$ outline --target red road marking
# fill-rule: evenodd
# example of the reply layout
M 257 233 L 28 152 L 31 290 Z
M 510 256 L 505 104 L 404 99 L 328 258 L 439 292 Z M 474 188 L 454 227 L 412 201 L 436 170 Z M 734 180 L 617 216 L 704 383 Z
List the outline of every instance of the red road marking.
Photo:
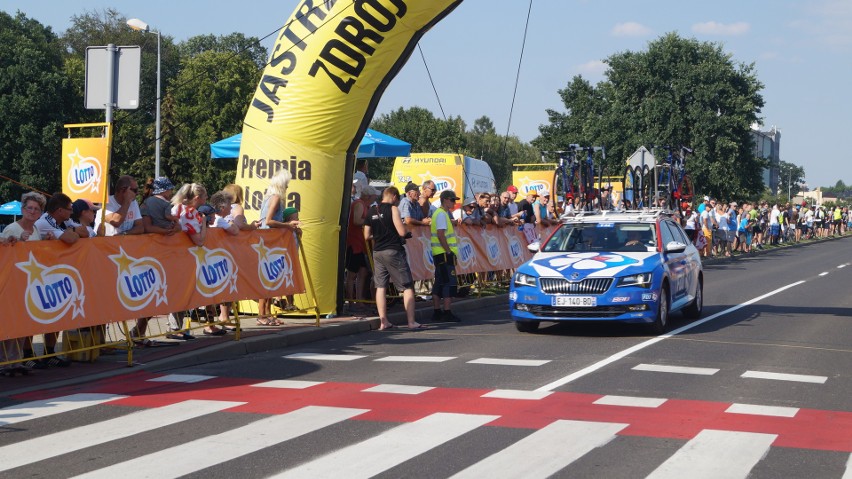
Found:
M 670 399 L 658 408 L 645 408 L 592 404 L 603 395 L 557 392 L 541 400 L 524 400 L 480 397 L 491 390 L 482 389 L 436 388 L 417 395 L 363 392 L 376 384 L 348 383 L 324 383 L 304 389 L 288 389 L 252 387 L 262 381 L 249 378 L 216 378 L 192 384 L 152 382 L 145 381 L 162 375 L 140 372 L 87 385 L 19 395 L 14 399 L 28 401 L 61 396 L 80 392 L 122 394 L 130 397 L 111 402 L 106 406 L 158 407 L 189 399 L 240 401 L 248 403 L 228 411 L 261 414 L 282 414 L 310 405 L 370 409 L 355 419 L 388 422 L 410 422 L 438 412 L 496 415 L 501 416 L 489 426 L 531 429 L 539 429 L 559 419 L 625 423 L 630 425 L 618 434 L 632 436 L 668 438 L 690 440 L 703 429 L 710 429 L 774 434 L 778 436 L 772 446 L 805 449 L 852 452 L 852 412 L 802 409 L 793 418 L 725 413 L 731 403 Z

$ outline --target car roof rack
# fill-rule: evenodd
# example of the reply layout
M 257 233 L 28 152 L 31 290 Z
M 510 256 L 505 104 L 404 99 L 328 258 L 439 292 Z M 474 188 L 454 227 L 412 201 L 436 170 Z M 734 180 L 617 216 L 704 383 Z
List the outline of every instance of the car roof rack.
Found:
M 656 219 L 662 216 L 672 216 L 674 211 L 664 208 L 647 208 L 639 210 L 603 210 L 597 209 L 590 211 L 585 210 L 572 212 L 567 214 L 563 214 L 559 219 L 567 221 L 577 221 L 581 220 L 585 217 L 593 216 L 608 217 L 619 217 L 630 216 L 642 220 L 647 220 Z

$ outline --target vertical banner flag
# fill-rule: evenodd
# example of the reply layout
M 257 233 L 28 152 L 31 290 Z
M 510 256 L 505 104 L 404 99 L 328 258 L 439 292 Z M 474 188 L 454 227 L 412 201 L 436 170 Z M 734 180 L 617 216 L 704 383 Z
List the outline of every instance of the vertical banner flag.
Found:
M 74 199 L 84 198 L 94 202 L 103 202 L 108 185 L 107 175 L 108 171 L 107 163 L 109 148 L 109 138 L 64 138 L 62 142 L 62 192 Z
M 341 279 L 350 193 L 356 151 L 384 90 L 409 57 L 422 35 L 457 6 L 462 0 L 340 0 L 334 1 L 302 0 L 281 30 L 245 118 L 235 181 L 244 189 L 246 217 L 256 220 L 270 178 L 280 169 L 288 169 L 293 176 L 286 199 L 287 206 L 298 208 L 303 231 L 304 248 L 320 312 L 333 314 L 342 303 Z

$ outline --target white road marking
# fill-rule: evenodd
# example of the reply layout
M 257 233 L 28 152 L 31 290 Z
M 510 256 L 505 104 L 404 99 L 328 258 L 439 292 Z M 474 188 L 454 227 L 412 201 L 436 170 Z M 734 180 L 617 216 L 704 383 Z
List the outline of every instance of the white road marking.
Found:
M 250 385 L 253 387 L 274 388 L 289 389 L 304 389 L 318 385 L 325 384 L 322 382 L 309 381 L 299 380 L 274 380 Z
M 371 438 L 336 451 L 272 477 L 303 479 L 315 478 L 344 477 L 348 479 L 369 478 L 385 471 L 422 454 L 440 445 L 497 419 L 500 416 L 442 413 L 436 413 L 411 423 L 403 424 Z
M 202 438 L 88 473 L 77 477 L 82 478 L 126 479 L 145 478 L 175 478 L 226 462 L 354 417 L 368 411 L 364 409 L 356 409 L 310 406 L 289 413 L 267 417 L 244 426 L 218 434 Z
M 818 275 L 818 276 L 823 277 L 821 276 L 825 276 L 829 274 L 829 272 L 823 272 Z
M 286 359 L 300 359 L 324 361 L 352 361 L 366 357 L 367 356 L 361 355 L 333 354 L 312 353 L 295 353 L 282 357 Z
M 852 454 L 850 454 L 850 456 L 846 463 L 846 469 L 841 479 L 852 479 Z
M 743 378 L 747 378 L 764 379 L 797 382 L 813 383 L 818 384 L 824 384 L 828 378 L 824 376 L 777 373 L 757 371 L 747 371 L 740 376 Z
M 628 396 L 608 395 L 594 401 L 594 404 L 601 405 L 622 406 L 633 407 L 656 408 L 665 403 L 668 399 L 662 398 L 634 397 Z
M 791 418 L 796 416 L 800 408 L 790 407 L 785 407 L 747 404 L 733 403 L 725 412 L 730 413 L 756 415 L 768 416 L 785 417 Z
M 641 371 L 658 372 L 682 374 L 701 375 L 711 376 L 718 372 L 720 369 L 712 368 L 686 367 L 680 366 L 659 365 L 646 364 L 640 364 L 633 367 L 633 370 Z
M 182 374 L 168 374 L 170 375 L 161 376 L 156 378 L 148 379 L 147 382 L 163 382 L 186 383 L 196 383 L 212 379 L 213 379 L 217 376 Z
M 376 359 L 373 361 L 380 362 L 418 362 L 437 363 L 444 362 L 456 359 L 456 357 L 436 356 L 388 356 Z
M 628 424 L 577 421 L 567 420 L 558 420 L 532 434 L 452 476 L 453 479 L 471 479 L 505 477 L 543 478 L 551 476 L 589 452 L 610 442 Z
M 56 398 L 29 402 L 0 409 L 0 426 L 9 425 L 62 413 L 121 399 L 127 396 L 108 394 L 75 394 Z
M 589 366 L 536 389 L 539 391 L 550 391 L 597 371 L 602 368 L 661 341 L 694 328 L 735 311 L 804 283 L 806 281 L 797 281 L 750 300 L 717 313 L 695 322 L 693 322 L 668 333 L 651 339 L 621 351 Z
M 382 384 L 363 390 L 363 392 L 386 393 L 397 394 L 416 395 L 435 389 L 434 387 L 402 385 L 386 384 Z
M 837 269 L 841 269 L 847 266 L 847 264 L 842 264 L 837 266 Z
M 124 416 L 22 441 L 0 448 L 0 472 L 108 442 L 125 438 L 180 422 L 245 404 L 244 402 L 190 400 L 166 406 L 135 412 Z
M 527 400 L 539 400 L 547 397 L 552 394 L 552 392 L 546 391 L 535 391 L 515 390 L 497 389 L 484 394 L 480 397 L 487 398 L 514 399 Z
M 686 477 L 691 479 L 746 478 L 754 466 L 767 454 L 772 443 L 777 436 L 772 434 L 767 434 L 710 430 L 703 430 L 648 476 L 646 479 L 682 479 Z
M 498 365 L 511 366 L 540 366 L 549 363 L 551 360 L 535 360 L 513 359 L 485 358 L 480 358 L 473 360 L 467 362 L 471 364 Z

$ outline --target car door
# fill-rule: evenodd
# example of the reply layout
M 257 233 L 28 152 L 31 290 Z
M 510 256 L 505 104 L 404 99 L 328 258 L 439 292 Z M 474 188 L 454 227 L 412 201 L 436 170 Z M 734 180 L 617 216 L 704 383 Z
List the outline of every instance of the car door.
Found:
M 672 309 L 678 308 L 688 300 L 688 293 L 689 273 L 690 267 L 686 251 L 680 252 L 667 252 L 666 249 L 670 242 L 684 243 L 684 240 L 677 230 L 677 226 L 670 221 L 666 219 L 660 222 L 661 245 L 664 263 L 669 274 L 671 291 L 672 305 Z

